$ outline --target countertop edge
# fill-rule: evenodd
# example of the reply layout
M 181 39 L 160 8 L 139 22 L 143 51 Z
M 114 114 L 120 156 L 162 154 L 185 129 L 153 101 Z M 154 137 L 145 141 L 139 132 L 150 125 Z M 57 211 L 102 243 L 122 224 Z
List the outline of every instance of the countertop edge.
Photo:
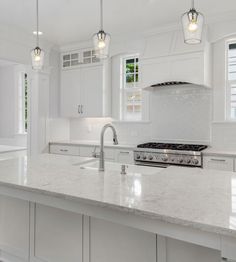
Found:
M 89 142 L 77 141 L 79 142 L 73 141 L 51 141 L 50 140 L 49 145 L 59 145 L 76 146 L 95 146 L 99 147 L 99 142 Z M 117 145 L 107 144 L 105 142 L 104 147 L 108 148 L 121 149 L 121 148 L 133 150 L 137 147 L 133 145 L 125 145 L 119 144 Z

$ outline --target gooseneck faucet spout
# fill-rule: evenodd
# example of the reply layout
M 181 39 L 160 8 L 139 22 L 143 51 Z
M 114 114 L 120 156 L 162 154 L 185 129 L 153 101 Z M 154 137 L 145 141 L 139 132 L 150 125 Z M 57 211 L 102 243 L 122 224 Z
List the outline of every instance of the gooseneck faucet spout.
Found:
M 100 139 L 100 154 L 99 167 L 99 171 L 104 171 L 105 169 L 104 152 L 104 134 L 107 129 L 107 128 L 111 128 L 113 132 L 113 144 L 116 145 L 118 144 L 117 134 L 115 129 L 114 126 L 109 123 L 110 124 L 106 124 L 102 129 Z

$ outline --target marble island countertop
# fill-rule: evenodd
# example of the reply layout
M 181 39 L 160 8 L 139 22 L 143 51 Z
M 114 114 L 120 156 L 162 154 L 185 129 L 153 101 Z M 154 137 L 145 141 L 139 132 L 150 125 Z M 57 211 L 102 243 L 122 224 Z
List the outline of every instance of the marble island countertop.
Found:
M 107 171 L 100 173 L 96 170 L 81 169 L 78 163 L 85 161 L 89 161 L 92 159 L 70 156 L 62 156 L 45 154 L 28 160 L 26 156 L 0 162 L 0 195 L 2 186 L 7 187 L 54 196 L 58 198 L 81 202 L 118 210 L 150 218 L 207 231 L 236 237 L 236 177 L 235 173 L 195 168 L 170 167 L 154 174 L 129 173 L 125 176 L 116 171 Z
M 50 144 L 65 145 L 73 145 L 90 146 L 100 146 L 100 141 L 94 140 L 60 140 L 58 141 L 51 141 Z M 115 145 L 111 142 L 106 142 L 106 140 L 104 146 L 107 147 L 118 148 L 123 148 L 132 150 L 137 147 L 137 145 L 127 144 L 121 144 Z

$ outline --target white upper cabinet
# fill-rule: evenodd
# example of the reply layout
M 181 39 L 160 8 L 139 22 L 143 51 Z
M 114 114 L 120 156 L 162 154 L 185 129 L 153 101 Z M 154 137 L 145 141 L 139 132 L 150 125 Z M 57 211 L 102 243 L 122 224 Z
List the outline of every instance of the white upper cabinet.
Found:
M 81 103 L 80 91 L 81 87 L 80 83 L 81 77 L 81 75 L 80 70 L 68 70 L 64 71 L 61 71 L 61 115 L 65 117 L 77 117 L 78 115 L 78 107 Z
M 193 83 L 198 85 L 211 86 L 211 70 L 210 66 L 211 54 L 211 49 L 209 45 L 206 41 L 199 45 L 188 45 L 183 42 L 182 31 L 176 31 L 151 37 L 146 40 L 146 47 L 144 52 L 140 58 L 142 76 L 142 86 L 147 87 L 154 84 L 169 81 L 181 81 Z
M 79 53 L 67 54 L 68 55 L 63 54 L 62 57 L 61 84 L 61 102 L 60 106 L 61 112 L 61 116 L 75 118 L 94 117 L 107 117 L 111 115 L 111 105 L 110 62 L 108 61 L 100 62 L 94 55 L 93 51 L 86 51 Z M 83 54 L 81 59 L 81 53 Z

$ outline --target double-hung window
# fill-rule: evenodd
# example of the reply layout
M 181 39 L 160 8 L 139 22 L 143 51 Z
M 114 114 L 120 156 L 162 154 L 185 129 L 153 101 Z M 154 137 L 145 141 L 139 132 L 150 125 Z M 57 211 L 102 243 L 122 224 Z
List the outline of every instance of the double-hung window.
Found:
M 28 83 L 27 74 L 23 72 L 21 72 L 17 75 L 19 75 L 18 80 L 18 111 L 17 109 L 18 115 L 18 133 L 21 134 L 26 134 L 28 129 Z
M 120 94 L 121 98 L 120 113 L 120 119 L 123 121 L 142 121 L 142 112 L 143 108 L 142 103 L 142 90 L 140 86 L 140 77 L 139 58 L 137 54 L 132 56 L 127 56 L 122 58 L 122 65 L 121 86 L 120 90 L 121 90 Z
M 234 42 L 229 42 L 227 45 L 227 62 L 226 79 L 227 83 L 226 96 L 227 118 L 230 120 L 236 120 L 236 41 Z

